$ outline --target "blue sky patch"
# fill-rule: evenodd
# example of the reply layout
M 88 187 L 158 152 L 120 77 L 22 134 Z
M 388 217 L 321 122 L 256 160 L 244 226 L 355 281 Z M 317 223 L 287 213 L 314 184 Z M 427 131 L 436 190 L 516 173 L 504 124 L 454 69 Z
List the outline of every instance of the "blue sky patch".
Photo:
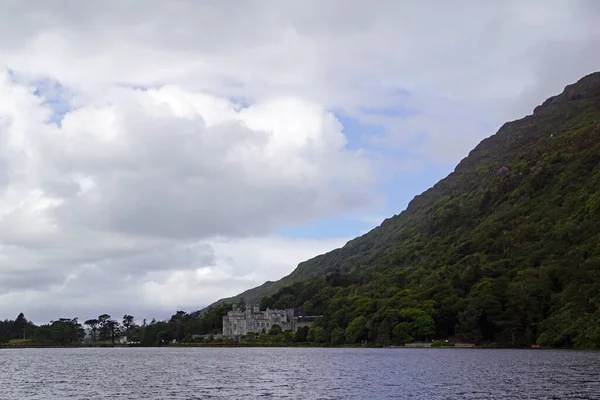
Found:
M 70 101 L 71 96 L 67 89 L 56 80 L 46 79 L 32 81 L 32 84 L 35 88 L 33 94 L 44 99 L 43 104 L 50 108 L 53 111 L 49 121 L 60 126 L 65 115 L 65 114 L 74 109 Z

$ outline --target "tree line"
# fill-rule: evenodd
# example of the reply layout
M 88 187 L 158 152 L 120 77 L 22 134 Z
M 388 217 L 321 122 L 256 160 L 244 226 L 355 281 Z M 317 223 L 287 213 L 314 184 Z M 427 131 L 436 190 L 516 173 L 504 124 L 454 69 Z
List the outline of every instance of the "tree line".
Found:
M 168 320 L 160 321 L 153 319 L 148 322 L 145 318 L 141 323 L 137 323 L 133 315 L 126 314 L 119 320 L 113 318 L 108 314 L 102 314 L 97 317 L 80 322 L 78 318 L 60 318 L 38 326 L 28 320 L 22 312 L 13 320 L 8 319 L 0 320 L 0 345 L 30 346 L 44 346 L 116 345 L 123 337 L 128 344 L 147 346 L 158 346 L 174 342 L 192 341 L 194 335 L 218 334 L 222 332 L 222 317 L 231 309 L 231 305 L 222 305 L 212 308 L 203 314 L 178 311 Z

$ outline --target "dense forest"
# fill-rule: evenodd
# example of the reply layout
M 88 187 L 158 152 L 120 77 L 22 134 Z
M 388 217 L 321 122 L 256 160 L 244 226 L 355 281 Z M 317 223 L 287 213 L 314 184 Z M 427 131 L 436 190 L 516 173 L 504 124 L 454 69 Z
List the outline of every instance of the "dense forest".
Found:
M 340 341 L 344 333 L 346 342 L 369 340 L 384 343 L 401 343 L 429 338 L 459 338 L 475 342 L 519 346 L 534 344 L 557 347 L 600 348 L 600 73 L 594 73 L 565 88 L 564 92 L 548 99 L 525 118 L 504 124 L 496 134 L 482 141 L 455 169 L 450 175 L 422 194 L 414 198 L 404 212 L 387 220 L 370 232 L 349 242 L 343 247 L 300 264 L 293 273 L 277 282 L 270 282 L 241 294 L 250 301 L 260 300 L 263 307 L 303 307 L 308 314 L 322 315 L 317 324 L 330 341 Z

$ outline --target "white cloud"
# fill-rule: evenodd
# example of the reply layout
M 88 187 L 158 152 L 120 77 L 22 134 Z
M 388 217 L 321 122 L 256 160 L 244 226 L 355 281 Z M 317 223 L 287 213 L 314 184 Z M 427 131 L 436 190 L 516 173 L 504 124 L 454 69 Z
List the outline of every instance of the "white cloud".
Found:
M 179 309 L 192 310 L 201 305 L 206 305 L 223 296 L 230 296 L 263 283 L 267 280 L 276 280 L 292 271 L 298 263 L 314 255 L 342 245 L 349 238 L 329 239 L 325 240 L 284 238 L 269 236 L 259 238 L 213 239 L 186 245 L 165 246 L 127 256 L 109 258 L 99 263 L 80 263 L 67 271 L 42 269 L 43 276 L 29 275 L 26 286 L 19 278 L 7 283 L 16 290 L 0 292 L 1 311 L 9 317 L 22 311 L 36 322 L 44 322 L 46 318 L 62 315 L 90 318 L 104 312 L 118 316 L 126 312 L 133 313 L 139 318 L 166 318 Z M 41 279 L 48 279 L 53 283 L 40 286 L 34 285 Z M 51 280 L 56 272 L 65 274 L 61 279 Z M 8 276 L 4 270 L 4 280 Z
M 427 1 L 382 1 L 375 7 L 364 1 L 303 2 L 302 6 L 285 2 L 275 7 L 267 2 L 236 2 L 233 8 L 218 4 L 199 2 L 174 3 L 165 1 L 135 2 L 105 1 L 99 6 L 69 2 L 59 9 L 42 2 L 14 7 L 3 15 L 2 28 L 11 32 L 0 44 L 5 65 L 27 76 L 50 76 L 68 86 L 93 92 L 109 85 L 121 84 L 146 87 L 167 84 L 253 102 L 268 101 L 275 97 L 306 99 L 327 109 L 341 110 L 360 117 L 361 108 L 408 107 L 415 117 L 395 118 L 384 125 L 390 129 L 390 144 L 404 144 L 415 137 L 426 144 L 413 149 L 422 157 L 454 163 L 481 138 L 490 134 L 506 120 L 520 117 L 564 85 L 598 68 L 600 57 L 595 49 L 600 45 L 599 10 L 594 1 L 579 0 L 568 2 L 553 0 L 506 1 L 494 4 L 468 0 L 450 3 Z
M 394 95 L 398 89 L 432 88 L 442 97 L 471 96 L 490 97 L 518 95 L 524 84 L 536 82 L 536 61 L 530 51 L 555 43 L 572 44 L 597 40 L 596 7 L 593 2 L 533 1 L 508 1 L 492 5 L 475 1 L 444 3 L 425 1 L 381 1 L 376 8 L 364 1 L 304 2 L 301 7 L 292 3 L 283 3 L 274 8 L 269 2 L 236 3 L 234 9 L 215 3 L 190 2 L 175 4 L 166 1 L 134 2 L 107 1 L 97 5 L 69 2 L 59 9 L 40 1 L 36 9 L 30 3 L 14 7 L 12 12 L 3 13 L 3 28 L 13 33 L 0 43 L 6 64 L 21 72 L 55 77 L 68 85 L 91 87 L 116 83 L 142 85 L 170 83 L 253 99 L 258 99 L 278 94 L 308 97 L 328 107 L 354 107 L 369 104 L 387 104 L 398 100 Z
M 325 108 L 305 100 L 282 97 L 244 107 L 216 96 L 169 86 L 144 90 L 109 86 L 87 103 L 75 97 L 76 107 L 65 113 L 58 125 L 53 121 L 51 108 L 32 90 L 5 73 L 0 82 L 0 119 L 0 140 L 4 145 L 0 153 L 5 172 L 0 193 L 0 287 L 2 310 L 13 310 L 13 306 L 32 307 L 34 315 L 43 309 L 68 312 L 64 304 L 83 312 L 97 304 L 122 309 L 127 305 L 143 311 L 152 308 L 164 312 L 166 306 L 198 308 L 225 294 L 262 283 L 266 276 L 275 280 L 302 260 L 329 248 L 313 242 L 301 249 L 302 258 L 295 257 L 288 247 L 303 244 L 287 241 L 286 259 L 275 249 L 246 249 L 247 256 L 267 251 L 277 261 L 268 261 L 239 276 L 244 266 L 237 261 L 223 261 L 223 250 L 215 256 L 213 246 L 231 253 L 239 246 L 271 246 L 279 239 L 256 239 L 286 225 L 363 207 L 373 199 L 372 190 L 363 190 L 374 183 L 369 160 L 356 152 L 347 150 L 341 124 Z M 18 301 L 25 292 L 32 303 Z M 207 243 L 220 235 L 228 240 Z
M 335 117 L 321 107 L 299 100 L 278 99 L 241 108 L 222 99 L 167 87 L 147 90 L 116 89 L 107 94 L 104 100 L 66 113 L 60 127 L 46 122 L 48 113 L 33 94 L 27 94 L 29 102 L 19 101 L 7 114 L 3 137 L 13 150 L 7 163 L 20 176 L 7 185 L 4 199 L 15 206 L 5 206 L 5 218 L 13 216 L 21 207 L 25 210 L 18 216 L 33 218 L 39 213 L 36 223 L 60 224 L 114 231 L 164 236 L 205 237 L 217 234 L 241 234 L 269 232 L 286 222 L 316 217 L 366 204 L 370 197 L 362 188 L 372 180 L 368 161 L 359 154 L 345 149 L 346 140 Z M 19 86 L 5 79 L 4 86 Z

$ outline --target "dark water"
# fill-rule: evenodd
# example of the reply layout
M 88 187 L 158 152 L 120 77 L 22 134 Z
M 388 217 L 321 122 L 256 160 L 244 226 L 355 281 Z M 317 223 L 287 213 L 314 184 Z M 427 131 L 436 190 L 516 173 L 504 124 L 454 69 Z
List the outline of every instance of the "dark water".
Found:
M 600 352 L 451 349 L 348 349 L 246 348 L 240 349 L 162 348 L 136 349 L 132 348 L 108 349 L 50 349 L 0 350 L 0 399 L 247 399 L 262 398 L 285 399 L 375 399 L 398 398 L 435 400 L 440 399 L 600 399 Z

